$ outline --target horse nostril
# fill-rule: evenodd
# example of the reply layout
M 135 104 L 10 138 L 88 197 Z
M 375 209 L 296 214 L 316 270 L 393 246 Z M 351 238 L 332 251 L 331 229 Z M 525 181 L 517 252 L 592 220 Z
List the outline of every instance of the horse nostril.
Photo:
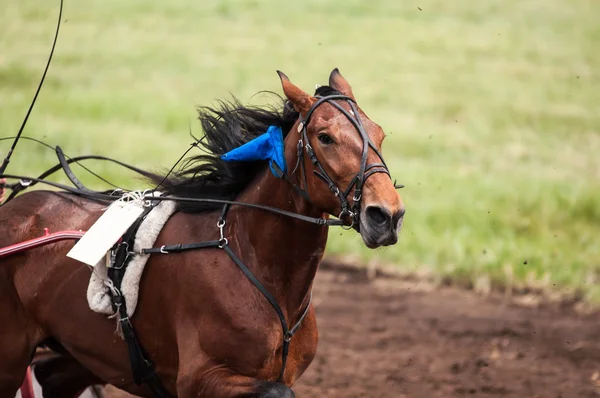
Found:
M 391 215 L 387 211 L 379 207 L 371 206 L 366 208 L 366 215 L 369 221 L 376 225 L 383 225 L 387 223 L 391 222 Z

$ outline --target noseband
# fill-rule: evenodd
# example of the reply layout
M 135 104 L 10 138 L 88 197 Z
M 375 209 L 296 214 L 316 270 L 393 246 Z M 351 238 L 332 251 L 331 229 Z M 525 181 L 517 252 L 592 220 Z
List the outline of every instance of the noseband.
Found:
M 345 228 L 349 229 L 359 225 L 359 220 L 363 187 L 367 179 L 377 173 L 384 173 L 391 177 L 389 170 L 382 155 L 368 135 L 362 123 L 354 100 L 350 97 L 343 95 L 331 95 L 327 96 L 316 96 L 317 100 L 311 107 L 304 118 L 300 115 L 300 121 L 297 132 L 301 134 L 297 146 L 297 162 L 291 174 L 295 173 L 301 164 L 303 179 L 303 188 L 296 185 L 283 173 L 283 177 L 290 182 L 303 197 L 312 203 L 307 191 L 308 187 L 304 159 L 304 151 L 316 169 L 312 172 L 320 179 L 327 184 L 329 188 L 340 201 L 341 212 L 337 218 L 342 219 L 346 216 L 351 217 L 351 224 Z M 363 142 L 361 161 L 359 170 L 343 191 L 328 174 L 317 157 L 308 139 L 307 130 L 312 115 L 317 108 L 324 103 L 329 103 L 342 113 L 353 125 L 358 132 Z M 382 162 L 367 164 L 369 146 L 377 155 Z M 343 100 L 349 104 L 351 111 L 349 112 L 340 105 L 336 100 Z M 347 198 L 353 187 L 354 191 L 351 206 Z M 394 184 L 395 188 L 402 188 L 403 186 Z

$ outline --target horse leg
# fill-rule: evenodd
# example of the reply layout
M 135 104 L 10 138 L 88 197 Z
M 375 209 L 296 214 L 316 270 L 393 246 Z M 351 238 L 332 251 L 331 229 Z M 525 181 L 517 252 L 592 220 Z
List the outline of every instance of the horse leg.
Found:
M 47 359 L 40 360 L 33 368 L 35 376 L 42 388 L 44 398 L 75 398 L 89 386 L 105 383 L 84 367 L 71 356 L 55 356 Z
M 25 379 L 28 366 L 36 345 L 34 342 L 36 332 L 35 328 L 16 302 L 11 290 L 6 281 L 0 283 L 0 326 L 0 370 L 0 397 L 14 397 Z
M 221 367 L 216 367 L 209 370 L 205 370 L 187 373 L 187 374 L 181 372 L 178 378 L 177 387 L 178 397 L 193 397 L 230 398 L 236 397 L 243 398 L 295 398 L 294 392 L 284 384 L 275 382 L 269 382 L 250 377 L 239 375 L 228 369 Z

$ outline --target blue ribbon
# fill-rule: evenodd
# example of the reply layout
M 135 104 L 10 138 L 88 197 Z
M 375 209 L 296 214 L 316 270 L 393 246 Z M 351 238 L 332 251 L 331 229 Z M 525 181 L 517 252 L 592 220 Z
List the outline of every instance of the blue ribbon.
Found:
M 282 129 L 278 126 L 270 126 L 266 133 L 259 136 L 243 145 L 224 154 L 220 157 L 225 161 L 245 161 L 268 160 L 272 173 L 280 179 L 282 173 L 277 173 L 273 168 L 273 161 L 285 174 L 286 170 L 286 163 Z

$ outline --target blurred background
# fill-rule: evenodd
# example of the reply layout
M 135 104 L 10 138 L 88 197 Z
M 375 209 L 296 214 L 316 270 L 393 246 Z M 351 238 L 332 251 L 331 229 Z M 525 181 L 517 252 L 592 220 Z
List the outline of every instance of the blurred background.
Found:
M 364 248 L 358 235 L 332 230 L 327 257 L 373 266 L 386 265 L 408 275 L 490 291 L 496 288 L 529 289 L 563 297 L 580 297 L 600 303 L 600 243 L 600 27 L 597 4 L 591 0 L 398 1 L 394 0 L 214 1 L 66 0 L 58 43 L 46 81 L 24 134 L 61 147 L 69 156 L 100 154 L 155 171 L 169 168 L 193 140 L 188 134 L 202 135 L 194 108 L 234 96 L 247 104 L 262 104 L 271 98 L 255 94 L 264 89 L 282 93 L 276 69 L 284 71 L 295 84 L 312 93 L 316 84 L 326 84 L 330 71 L 337 66 L 352 86 L 359 104 L 388 134 L 382 151 L 396 179 L 407 186 L 401 192 L 407 208 L 406 223 L 398 245 L 373 251 Z M 0 137 L 13 136 L 18 130 L 39 81 L 51 47 L 59 0 L 2 0 L 0 18 Z M 56 163 L 54 152 L 33 142 L 20 141 L 8 172 L 35 176 Z M 143 186 L 136 176 L 120 168 L 91 162 L 86 165 L 112 181 L 132 189 Z M 108 188 L 78 167 L 73 169 L 89 187 Z M 11 140 L 0 142 L 2 158 L 10 146 Z

